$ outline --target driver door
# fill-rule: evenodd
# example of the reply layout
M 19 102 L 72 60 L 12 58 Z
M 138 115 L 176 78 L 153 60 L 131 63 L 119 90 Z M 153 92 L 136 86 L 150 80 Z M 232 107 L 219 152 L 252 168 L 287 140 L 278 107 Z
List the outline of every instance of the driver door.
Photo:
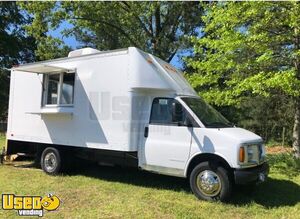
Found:
M 145 127 L 145 131 L 144 135 L 145 141 L 143 153 L 144 157 L 144 162 L 142 166 L 144 169 L 165 174 L 183 176 L 185 166 L 188 159 L 190 150 L 192 133 L 192 128 L 189 121 L 190 120 L 187 112 L 181 104 L 176 100 L 172 98 L 154 98 L 152 106 L 149 125 Z

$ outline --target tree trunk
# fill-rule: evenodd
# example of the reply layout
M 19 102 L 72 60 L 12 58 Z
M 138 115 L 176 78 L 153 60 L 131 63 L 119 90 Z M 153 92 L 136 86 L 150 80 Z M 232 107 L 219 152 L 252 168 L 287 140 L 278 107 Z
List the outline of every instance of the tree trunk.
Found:
M 300 158 L 300 114 L 300 97 L 297 97 L 295 101 L 295 114 L 294 118 L 293 137 L 293 146 L 294 154 L 296 158 Z M 300 28 L 296 27 L 294 29 L 294 42 L 296 51 L 299 51 L 300 47 L 300 42 L 299 29 Z M 300 62 L 299 57 L 295 57 L 297 58 L 294 60 L 295 69 L 296 73 L 296 80 L 300 81 Z
M 296 158 L 300 158 L 300 98 L 298 97 L 295 102 L 295 112 L 294 119 L 293 136 L 293 148 L 294 154 Z

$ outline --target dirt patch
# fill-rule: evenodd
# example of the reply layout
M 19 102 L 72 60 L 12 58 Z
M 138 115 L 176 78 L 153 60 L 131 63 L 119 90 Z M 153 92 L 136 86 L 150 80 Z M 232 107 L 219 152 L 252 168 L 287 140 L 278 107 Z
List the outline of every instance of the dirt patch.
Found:
M 266 150 L 267 154 L 272 154 L 287 153 L 292 153 L 293 151 L 294 150 L 290 147 L 276 146 L 272 146 L 270 147 L 266 147 Z

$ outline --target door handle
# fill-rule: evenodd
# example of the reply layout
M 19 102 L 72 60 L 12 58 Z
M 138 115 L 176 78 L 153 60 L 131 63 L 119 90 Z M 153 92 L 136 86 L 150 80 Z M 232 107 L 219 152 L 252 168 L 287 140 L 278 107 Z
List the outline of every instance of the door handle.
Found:
M 149 131 L 149 127 L 145 127 L 144 132 L 144 137 L 147 138 L 148 136 Z

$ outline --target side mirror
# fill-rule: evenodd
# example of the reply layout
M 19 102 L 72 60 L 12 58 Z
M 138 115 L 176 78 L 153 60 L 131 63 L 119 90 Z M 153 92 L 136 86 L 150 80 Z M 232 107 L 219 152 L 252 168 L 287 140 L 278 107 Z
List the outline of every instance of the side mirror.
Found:
M 182 124 L 183 122 L 183 108 L 181 104 L 180 103 L 176 103 L 176 102 L 172 104 L 172 122 L 178 122 L 178 124 Z

